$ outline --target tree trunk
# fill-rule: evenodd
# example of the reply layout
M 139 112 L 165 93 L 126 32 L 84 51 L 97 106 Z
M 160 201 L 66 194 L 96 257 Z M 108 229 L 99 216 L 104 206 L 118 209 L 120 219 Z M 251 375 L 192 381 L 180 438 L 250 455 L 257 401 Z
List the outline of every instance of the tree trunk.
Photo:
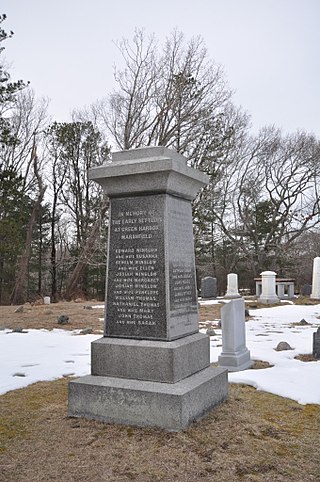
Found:
M 28 266 L 31 253 L 31 249 L 33 233 L 34 226 L 36 222 L 38 212 L 39 212 L 46 188 L 47 187 L 41 187 L 38 197 L 34 204 L 29 223 L 28 224 L 27 233 L 24 251 L 19 261 L 18 267 L 16 271 L 15 284 L 11 296 L 11 304 L 15 305 L 24 303 L 26 300 L 26 285 L 28 273 Z
M 36 131 L 34 134 L 33 145 L 31 155 L 31 162 L 33 162 L 34 175 L 38 182 L 39 189 L 39 193 L 33 207 L 29 223 L 28 224 L 25 246 L 24 251 L 19 261 L 15 276 L 15 284 L 11 296 L 11 303 L 15 305 L 23 303 L 26 301 L 26 293 L 28 274 L 28 265 L 30 260 L 33 232 L 39 210 L 40 210 L 42 201 L 46 190 L 46 186 L 44 186 L 38 169 L 38 159 L 36 149 Z
M 85 268 L 88 263 L 88 255 L 91 251 L 96 239 L 102 220 L 104 216 L 107 211 L 109 202 L 105 201 L 102 206 L 100 215 L 95 222 L 92 228 L 89 237 L 85 241 L 80 253 L 78 261 L 74 269 L 67 282 L 65 294 L 65 299 L 70 300 L 75 293 L 80 280 Z

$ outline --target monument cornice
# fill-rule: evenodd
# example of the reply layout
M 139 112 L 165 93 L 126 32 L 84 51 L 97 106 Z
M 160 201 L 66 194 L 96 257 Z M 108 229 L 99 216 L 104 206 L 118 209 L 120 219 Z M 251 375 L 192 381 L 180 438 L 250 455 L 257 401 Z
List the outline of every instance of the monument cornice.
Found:
M 170 149 L 161 146 L 143 148 L 132 151 L 124 151 L 113 153 L 111 161 L 101 166 L 89 169 L 89 178 L 99 183 L 102 187 L 106 195 L 110 197 L 125 196 L 131 194 L 165 193 L 184 198 L 190 200 L 194 199 L 201 188 L 208 184 L 209 178 L 206 174 L 187 166 L 187 162 L 186 158 Z

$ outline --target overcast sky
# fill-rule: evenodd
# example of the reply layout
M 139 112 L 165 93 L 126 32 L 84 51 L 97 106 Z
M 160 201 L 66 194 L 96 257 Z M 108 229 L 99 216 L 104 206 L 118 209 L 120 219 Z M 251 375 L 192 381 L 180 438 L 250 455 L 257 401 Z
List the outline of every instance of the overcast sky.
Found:
M 69 121 L 71 109 L 80 108 L 93 102 L 110 92 L 113 85 L 113 65 L 119 63 L 119 53 L 113 42 L 123 37 L 132 38 L 135 27 L 144 27 L 148 33 L 154 33 L 161 41 L 175 28 L 185 33 L 188 39 L 195 35 L 202 35 L 210 57 L 223 66 L 230 87 L 235 91 L 234 102 L 244 108 L 251 116 L 253 128 L 257 130 L 264 125 L 274 124 L 289 133 L 301 129 L 320 135 L 320 0 L 87 0 L 1 0 L 0 11 L 8 16 L 3 26 L 6 30 L 13 30 L 15 34 L 13 38 L 5 42 L 5 56 L 10 65 L 10 72 L 13 79 L 29 80 L 36 94 L 50 98 L 50 113 L 55 121 Z

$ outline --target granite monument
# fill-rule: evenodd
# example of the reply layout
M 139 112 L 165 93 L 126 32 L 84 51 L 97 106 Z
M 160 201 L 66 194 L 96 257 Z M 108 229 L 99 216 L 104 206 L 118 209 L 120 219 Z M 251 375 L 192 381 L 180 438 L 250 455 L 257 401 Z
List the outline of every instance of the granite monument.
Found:
M 210 367 L 209 337 L 198 332 L 198 320 L 191 202 L 208 180 L 206 175 L 187 166 L 185 158 L 172 150 L 162 147 L 151 147 L 113 153 L 112 162 L 90 170 L 90 177 L 99 183 L 110 198 L 110 214 L 108 248 L 105 321 L 104 336 L 91 344 L 91 374 L 69 383 L 69 415 L 138 426 L 155 426 L 171 431 L 181 430 L 227 398 L 227 370 Z

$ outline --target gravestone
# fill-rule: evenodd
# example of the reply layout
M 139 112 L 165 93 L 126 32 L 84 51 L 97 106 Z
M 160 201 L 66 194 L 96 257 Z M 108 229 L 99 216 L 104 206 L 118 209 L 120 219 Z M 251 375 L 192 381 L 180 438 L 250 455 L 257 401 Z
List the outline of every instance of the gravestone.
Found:
M 265 271 L 261 273 L 262 287 L 261 294 L 258 299 L 261 303 L 266 304 L 270 304 L 279 303 L 279 298 L 276 293 L 276 273 L 272 271 Z
M 320 299 L 320 257 L 316 257 L 313 261 L 313 265 L 312 286 L 312 292 L 310 296 L 310 298 L 315 299 Z
M 214 277 L 208 276 L 201 279 L 201 298 L 204 299 L 216 298 L 217 296 L 217 279 Z
M 245 324 L 245 303 L 243 298 L 235 299 L 224 305 L 221 310 L 222 345 L 222 352 L 218 359 L 219 366 L 228 369 L 228 371 L 239 371 L 247 369 L 251 367 L 253 363 L 250 358 L 250 352 L 246 347 Z
M 305 296 L 310 296 L 312 291 L 312 285 L 308 284 L 304 284 L 302 288 L 302 295 Z
M 111 163 L 90 170 L 90 178 L 99 182 L 110 199 L 110 215 L 108 247 L 106 299 L 104 336 L 91 344 L 91 374 L 73 381 L 69 385 L 69 415 L 140 426 L 154 426 L 175 431 L 183 429 L 227 397 L 227 373 L 224 369 L 210 367 L 209 337 L 198 332 L 198 321 L 191 202 L 201 187 L 207 183 L 207 176 L 187 166 L 185 158 L 177 153 L 164 147 L 155 147 L 114 153 Z
M 241 296 L 238 291 L 238 275 L 234 273 L 231 273 L 227 275 L 227 291 L 224 297 L 224 298 L 231 299 L 236 298 L 240 298 Z
M 313 332 L 313 355 L 316 359 L 320 359 L 320 326 L 314 334 Z

